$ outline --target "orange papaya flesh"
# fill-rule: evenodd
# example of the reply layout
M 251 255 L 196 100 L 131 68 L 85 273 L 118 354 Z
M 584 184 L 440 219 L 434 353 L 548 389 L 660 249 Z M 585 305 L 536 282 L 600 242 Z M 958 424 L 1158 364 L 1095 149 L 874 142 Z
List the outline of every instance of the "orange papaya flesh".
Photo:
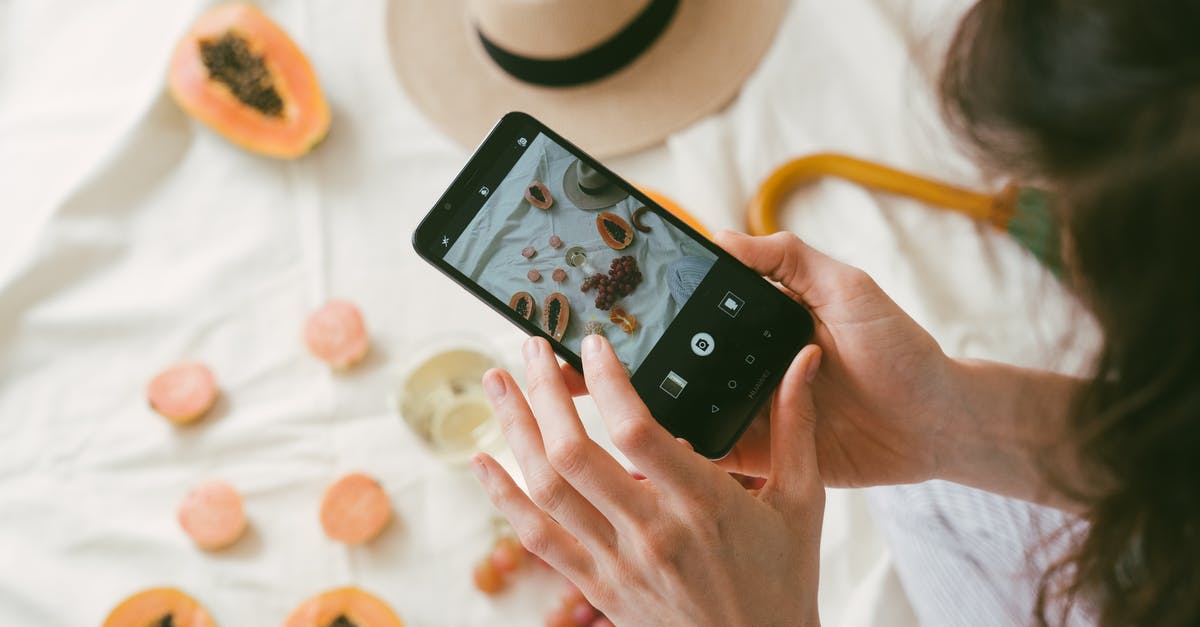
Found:
M 168 86 L 173 99 L 188 113 L 239 146 L 256 153 L 282 158 L 294 158 L 307 153 L 326 136 L 330 120 L 330 111 L 315 74 L 307 58 L 284 30 L 253 6 L 234 3 L 219 6 L 200 17 L 176 48 L 168 71 Z
M 558 291 L 545 298 L 542 311 L 542 328 L 557 341 L 562 341 L 569 323 L 570 309 L 567 297 Z
M 180 590 L 172 588 L 155 588 L 139 592 L 126 599 L 111 611 L 103 623 L 103 627 L 216 627 L 216 624 L 206 610 L 194 599 Z
M 616 250 L 621 250 L 629 246 L 633 238 L 633 230 L 629 223 L 616 214 L 609 212 L 601 212 L 596 219 L 597 229 L 606 245 Z
M 365 591 L 354 587 L 346 587 L 328 591 L 308 599 L 295 609 L 286 619 L 283 627 L 403 627 L 404 623 L 384 601 Z

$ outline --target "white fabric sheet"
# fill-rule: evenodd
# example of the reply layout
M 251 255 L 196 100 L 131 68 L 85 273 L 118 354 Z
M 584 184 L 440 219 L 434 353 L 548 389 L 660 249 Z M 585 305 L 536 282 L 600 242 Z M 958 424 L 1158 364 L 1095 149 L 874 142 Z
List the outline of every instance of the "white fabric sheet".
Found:
M 502 597 L 486 598 L 472 590 L 470 568 L 489 548 L 491 507 L 467 471 L 445 466 L 422 447 L 387 405 L 396 370 L 434 336 L 483 336 L 513 362 L 523 335 L 418 259 L 407 242 L 415 225 L 468 155 L 422 120 L 397 85 L 388 55 L 386 1 L 263 0 L 259 4 L 307 50 L 334 109 L 333 131 L 313 155 L 291 163 L 243 153 L 184 115 L 164 92 L 164 73 L 172 47 L 208 2 L 12 0 L 0 4 L 0 567 L 0 625 L 95 626 L 118 600 L 141 587 L 177 584 L 199 597 L 225 625 L 276 625 L 300 600 L 329 587 L 354 583 L 383 596 L 411 625 L 536 625 L 557 594 L 549 575 L 526 576 Z M 937 118 L 931 82 L 943 42 L 964 2 L 797 0 L 790 9 L 778 39 L 736 103 L 651 150 L 610 164 L 634 182 L 668 193 L 713 228 L 741 226 L 741 208 L 759 181 L 788 157 L 820 150 L 841 150 L 979 187 L 989 183 L 952 144 Z M 866 269 L 952 353 L 1070 369 L 1082 361 L 1066 344 L 1077 319 L 1059 289 L 1013 241 L 966 219 L 831 181 L 795 196 L 784 222 L 817 246 Z M 830 491 L 822 549 L 821 606 L 825 626 L 916 625 L 888 550 L 859 492 Z M 380 477 L 394 504 L 396 522 L 370 546 L 349 548 L 325 540 L 315 515 L 322 488 L 349 469 Z M 192 484 L 211 477 L 230 481 L 244 494 L 252 531 L 232 549 L 210 555 L 194 549 L 175 523 L 174 509 Z M 354 372 L 336 375 L 305 354 L 298 337 L 304 314 L 332 296 L 354 299 L 364 311 L 374 344 L 370 359 Z M 193 428 L 174 428 L 145 407 L 144 384 L 157 370 L 180 359 L 200 359 L 213 366 L 223 394 L 214 414 Z M 579 402 L 589 430 L 609 447 L 590 401 Z

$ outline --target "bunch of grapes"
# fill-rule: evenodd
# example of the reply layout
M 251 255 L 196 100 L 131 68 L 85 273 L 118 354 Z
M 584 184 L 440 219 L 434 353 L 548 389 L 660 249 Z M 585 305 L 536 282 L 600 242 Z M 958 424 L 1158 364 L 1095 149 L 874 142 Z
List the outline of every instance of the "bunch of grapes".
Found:
M 586 293 L 593 288 L 599 286 L 606 286 L 608 282 L 608 276 L 601 274 L 595 274 L 585 278 L 581 285 L 581 291 Z
M 594 305 L 599 309 L 604 310 L 610 310 L 617 300 L 631 293 L 642 282 L 642 275 L 633 256 L 624 256 L 613 259 L 607 275 L 595 274 L 585 278 L 580 291 L 587 292 L 594 288 L 598 290 Z
M 610 283 L 618 293 L 618 298 L 625 295 L 632 293 L 642 280 L 642 275 L 638 268 L 636 260 L 633 256 L 622 256 L 613 260 L 610 267 L 609 274 Z
M 497 539 L 490 554 L 476 564 L 473 575 L 475 587 L 486 594 L 496 594 L 506 587 L 508 575 L 516 571 L 529 555 L 517 539 L 509 534 Z

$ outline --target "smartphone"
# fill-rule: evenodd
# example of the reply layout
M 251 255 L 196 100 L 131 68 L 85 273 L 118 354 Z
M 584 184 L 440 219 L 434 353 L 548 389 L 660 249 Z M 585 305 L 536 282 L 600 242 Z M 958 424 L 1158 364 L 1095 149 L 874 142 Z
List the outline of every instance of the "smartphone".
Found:
M 604 333 L 630 376 L 632 385 L 657 421 L 676 437 L 684 438 L 700 453 L 715 460 L 727 454 L 776 386 L 795 355 L 813 336 L 813 319 L 801 305 L 578 148 L 527 114 L 513 111 L 499 121 L 416 230 L 412 242 L 419 255 L 527 333 L 547 338 L 559 356 L 582 372 L 579 350 L 586 333 Z

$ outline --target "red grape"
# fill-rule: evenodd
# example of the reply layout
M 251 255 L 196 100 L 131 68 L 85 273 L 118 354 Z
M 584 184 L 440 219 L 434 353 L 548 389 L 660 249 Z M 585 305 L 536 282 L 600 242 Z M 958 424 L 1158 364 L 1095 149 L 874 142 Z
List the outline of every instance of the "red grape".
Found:
M 571 607 L 581 602 L 586 603 L 586 598 L 580 590 L 571 582 L 566 581 L 560 599 L 563 606 L 567 607 Z
M 584 601 L 574 605 L 570 611 L 571 617 L 577 627 L 589 627 L 598 614 L 597 610 L 589 603 Z
M 633 292 L 642 280 L 642 276 L 637 266 L 636 259 L 630 255 L 612 259 L 608 274 L 595 274 L 586 278 L 581 287 L 582 291 L 587 292 L 594 288 L 598 289 L 594 305 L 601 310 L 610 310 L 619 299 Z
M 563 607 L 557 607 L 548 612 L 545 617 L 545 627 L 575 627 L 576 624 L 567 608 Z
M 474 582 L 477 589 L 486 594 L 496 594 L 504 588 L 505 584 L 503 573 L 497 570 L 491 559 L 484 559 L 477 564 L 474 569 Z
M 501 538 L 497 541 L 491 555 L 491 561 L 495 568 L 502 573 L 510 573 L 516 570 L 522 563 L 525 551 L 515 538 L 510 536 Z

